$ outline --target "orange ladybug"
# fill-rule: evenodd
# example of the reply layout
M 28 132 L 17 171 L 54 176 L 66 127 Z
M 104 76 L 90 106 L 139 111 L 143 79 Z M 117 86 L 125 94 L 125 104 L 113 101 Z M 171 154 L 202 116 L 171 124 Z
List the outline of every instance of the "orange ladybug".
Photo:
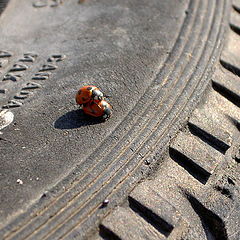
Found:
M 77 93 L 75 98 L 77 103 L 78 104 L 80 105 L 85 104 L 89 102 L 94 100 L 101 101 L 103 98 L 103 93 L 96 87 L 92 85 L 87 85 L 89 86 L 84 86 L 79 89 Z
M 83 105 L 82 109 L 86 115 L 87 114 L 90 115 L 94 117 L 100 117 L 104 120 L 109 119 L 112 113 L 112 108 L 110 104 L 107 101 L 103 100 L 102 100 L 98 102 L 94 101 L 89 102 Z

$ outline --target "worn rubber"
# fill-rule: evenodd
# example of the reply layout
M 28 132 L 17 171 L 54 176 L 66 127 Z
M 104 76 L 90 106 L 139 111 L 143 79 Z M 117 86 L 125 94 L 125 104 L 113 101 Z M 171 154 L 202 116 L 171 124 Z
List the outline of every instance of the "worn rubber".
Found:
M 123 205 L 118 207 L 101 222 L 99 229 L 99 235 L 95 235 L 93 239 L 224 239 L 240 239 L 239 222 L 239 185 L 240 181 L 239 174 L 239 151 L 240 87 L 239 57 L 240 31 L 239 2 L 234 2 L 231 9 L 231 16 L 223 51 L 212 76 L 210 84 L 197 108 L 193 111 L 187 123 L 172 140 L 168 149 L 155 172 L 150 175 L 149 180 L 145 180 L 132 191 Z
M 27 126 L 33 117 L 36 111 L 37 117 L 44 116 L 44 106 L 51 115 L 42 121 L 46 125 L 57 116 L 49 102 L 55 103 L 64 115 L 55 120 L 52 128 L 47 127 L 45 135 L 50 130 L 50 139 L 60 144 L 46 145 L 46 154 L 36 148 L 34 139 L 30 151 L 36 150 L 39 155 L 35 155 L 31 152 L 21 155 L 35 161 L 32 166 L 26 163 L 27 171 L 33 171 L 46 177 L 46 182 L 34 189 L 35 183 L 31 183 L 31 188 L 25 185 L 27 177 L 23 180 L 22 189 L 26 189 L 29 200 L 20 194 L 19 200 L 24 199 L 27 203 L 22 207 L 17 203 L 14 211 L 4 211 L 8 222 L 1 222 L 0 236 L 5 239 L 172 239 L 239 239 L 240 233 L 235 223 L 239 221 L 238 207 L 239 159 L 239 122 L 240 118 L 239 103 L 239 42 L 239 6 L 237 2 L 232 6 L 228 0 L 208 1 L 193 0 L 181 6 L 180 24 L 169 54 L 162 58 L 158 67 L 153 67 L 153 73 L 148 75 L 147 83 L 139 81 L 139 89 L 133 95 L 131 103 L 128 92 L 114 93 L 114 84 L 109 83 L 115 114 L 120 120 L 116 117 L 103 124 L 81 117 L 82 125 L 75 122 L 76 114 L 71 112 L 72 104 L 59 104 L 59 100 L 70 99 L 64 91 L 57 87 L 59 97 L 53 90 L 53 97 L 46 96 L 46 103 L 38 103 L 36 98 L 21 106 L 22 112 L 15 110 L 19 119 L 16 123 L 22 133 L 31 138 L 31 133 L 26 131 L 23 120 Z M 53 159 L 63 150 L 60 140 L 64 135 L 58 131 L 64 131 L 71 136 L 65 143 L 67 152 L 57 161 Z M 72 141 L 80 141 L 86 149 L 85 156 L 80 151 L 78 160 L 72 161 L 76 156 L 72 151 L 81 145 Z M 45 176 L 40 156 L 49 157 L 49 167 Z M 89 136 L 92 130 L 99 142 L 93 148 Z M 33 130 L 33 134 L 43 149 L 44 138 Z M 13 127 L 4 133 L 7 139 L 11 138 L 14 131 Z M 72 165 L 71 172 L 67 171 L 67 164 L 61 166 L 61 159 Z M 10 197 L 14 189 L 4 192 L 9 198 L 9 203 L 14 203 Z M 59 77 L 72 66 L 67 64 L 64 70 L 57 73 Z M 129 106 L 123 115 L 121 111 L 128 100 Z M 7 153 L 10 149 L 6 142 L 2 152 Z M 103 88 L 107 86 L 107 79 L 99 82 Z M 127 86 L 132 81 L 123 79 L 123 83 Z M 64 90 L 70 94 L 71 89 L 63 85 Z M 20 137 L 16 143 L 27 141 Z M 148 60 L 145 64 L 149 67 L 152 61 Z M 101 135 L 99 128 L 108 134 Z M 42 127 L 37 126 L 37 130 L 44 131 Z M 66 78 L 62 82 L 72 83 Z M 47 87 L 54 87 L 53 81 Z M 73 81 L 73 86 L 77 86 L 77 81 Z M 4 201 L 2 210 L 8 203 Z M 83 134 L 82 140 L 77 136 Z M 86 66 L 86 72 L 91 72 Z M 85 131 L 82 126 L 87 126 Z M 34 169 L 39 167 L 43 170 Z M 119 64 L 124 67 L 124 63 Z M 74 130 L 80 128 L 78 132 Z

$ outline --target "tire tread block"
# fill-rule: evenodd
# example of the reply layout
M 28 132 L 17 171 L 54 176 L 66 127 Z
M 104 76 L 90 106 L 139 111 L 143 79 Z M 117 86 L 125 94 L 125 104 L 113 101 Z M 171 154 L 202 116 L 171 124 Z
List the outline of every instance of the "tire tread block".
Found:
M 161 240 L 166 239 L 164 235 L 163 235 L 159 232 L 147 222 L 129 209 L 126 209 L 122 207 L 118 207 L 117 209 L 112 212 L 112 214 L 105 218 L 102 224 L 104 226 L 122 239 L 127 239 L 125 240 L 131 239 L 148 240 L 146 239 L 152 240 L 156 239 Z
M 171 147 L 180 152 L 188 158 L 190 159 L 200 167 L 207 171 L 210 175 L 211 174 L 219 163 L 220 162 L 218 158 L 214 157 L 214 150 L 208 145 L 203 142 L 199 141 L 199 139 L 193 135 L 182 132 L 180 132 L 175 140 L 172 142 Z
M 133 190 L 129 196 L 131 200 L 137 207 L 141 211 L 146 215 L 150 216 L 153 215 L 157 219 L 158 227 L 161 228 L 161 232 L 169 239 L 179 239 L 185 231 L 187 225 L 185 221 L 180 214 L 173 205 L 172 205 L 165 199 L 158 192 L 148 186 L 150 185 L 144 183 L 139 185 Z

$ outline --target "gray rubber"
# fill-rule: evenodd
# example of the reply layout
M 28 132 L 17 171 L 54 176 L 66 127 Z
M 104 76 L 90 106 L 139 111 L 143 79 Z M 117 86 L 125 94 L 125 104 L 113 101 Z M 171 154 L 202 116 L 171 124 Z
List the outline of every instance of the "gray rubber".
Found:
M 95 235 L 94 238 L 109 239 L 221 239 L 240 239 L 239 222 L 239 185 L 240 181 L 239 174 L 239 125 L 240 115 L 239 106 L 240 98 L 239 45 L 240 41 L 239 32 L 240 21 L 239 12 L 239 3 L 234 3 L 231 10 L 231 18 L 223 52 L 214 72 L 211 83 L 202 100 L 189 119 L 186 127 L 182 128 L 175 138 L 171 141 L 170 146 L 155 172 L 150 175 L 150 179 L 142 182 L 129 194 L 128 199 L 122 206 L 117 208 L 102 221 L 99 228 L 99 235 Z
M 238 222 L 238 154 L 239 122 L 238 48 L 239 5 L 235 2 L 233 9 L 228 1 L 125 1 L 86 1 L 77 3 L 56 1 L 22 1 L 23 14 L 16 12 L 18 1 L 12 0 L 1 18 L 4 51 L 1 58 L 5 61 L 2 68 L 2 97 L 0 103 L 3 108 L 8 108 L 15 114 L 15 122 L 3 130 L 0 147 L 3 160 L 1 175 L 1 226 L 0 235 L 4 239 L 155 239 L 238 239 L 239 233 L 233 222 Z M 105 92 L 114 108 L 113 117 L 106 122 L 100 123 L 84 116 L 74 103 L 75 92 L 84 84 L 95 84 Z M 21 27 L 15 28 L 10 20 L 11 16 Z M 229 31 L 228 26 L 230 11 L 231 17 Z

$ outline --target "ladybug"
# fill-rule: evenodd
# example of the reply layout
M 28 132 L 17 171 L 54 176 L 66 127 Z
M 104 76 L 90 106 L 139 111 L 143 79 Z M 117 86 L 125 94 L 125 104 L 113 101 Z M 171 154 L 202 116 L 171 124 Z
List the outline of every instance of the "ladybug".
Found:
M 112 112 L 112 108 L 110 104 L 106 101 L 104 100 L 100 100 L 102 101 L 92 101 L 87 103 L 83 105 L 82 110 L 83 110 L 85 114 L 90 115 L 94 117 L 98 117 L 104 119 L 102 120 L 106 120 L 111 117 Z
M 79 89 L 77 93 L 75 98 L 77 103 L 78 104 L 80 105 L 85 104 L 89 102 L 94 100 L 99 101 L 103 100 L 103 93 L 96 87 L 92 85 L 87 85 L 89 86 L 84 86 Z

